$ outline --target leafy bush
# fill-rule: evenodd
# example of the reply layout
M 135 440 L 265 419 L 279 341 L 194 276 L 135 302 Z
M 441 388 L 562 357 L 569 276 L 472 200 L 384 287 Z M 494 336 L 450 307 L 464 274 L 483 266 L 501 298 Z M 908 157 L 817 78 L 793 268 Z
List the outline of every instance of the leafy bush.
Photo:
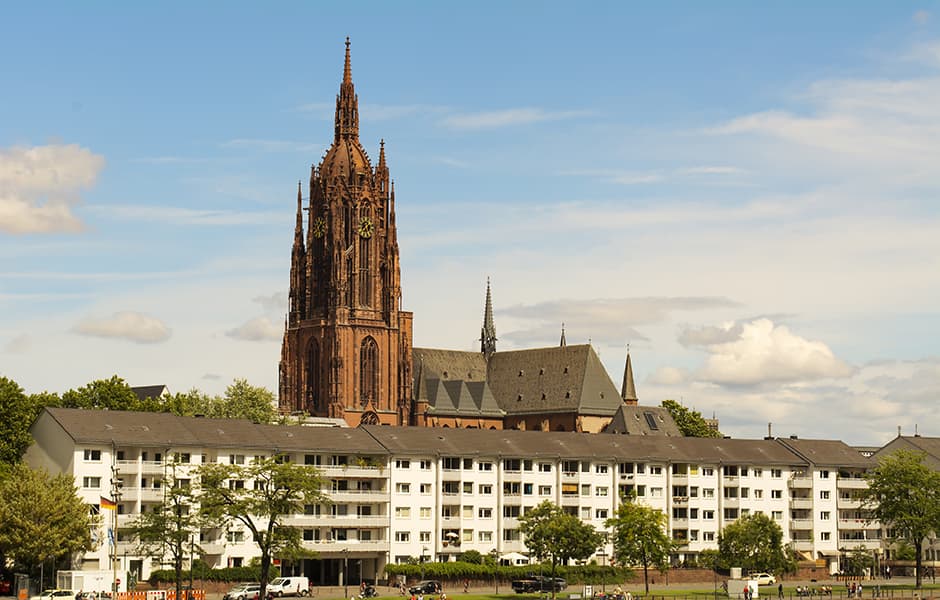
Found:
M 255 582 L 260 581 L 260 565 L 254 564 L 248 566 L 217 569 L 211 569 L 205 562 L 196 560 L 194 564 L 192 576 L 193 580 L 220 582 L 224 583 Z M 171 569 L 153 570 L 148 581 L 152 585 L 175 583 L 175 572 Z M 270 577 L 272 579 L 279 576 L 279 568 L 272 565 Z M 190 578 L 190 573 L 187 569 L 182 572 L 182 579 L 188 582 Z

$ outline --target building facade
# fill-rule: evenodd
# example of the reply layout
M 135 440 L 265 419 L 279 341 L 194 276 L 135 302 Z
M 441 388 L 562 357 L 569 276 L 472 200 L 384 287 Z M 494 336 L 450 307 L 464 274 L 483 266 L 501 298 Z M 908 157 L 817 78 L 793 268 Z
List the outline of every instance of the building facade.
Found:
M 161 561 L 138 554 L 137 545 L 121 529 L 162 500 L 168 485 L 194 483 L 192 469 L 203 463 L 243 464 L 257 457 L 279 456 L 296 463 L 316 466 L 321 472 L 330 504 L 305 507 L 304 514 L 291 515 L 290 523 L 301 529 L 305 547 L 317 551 L 317 557 L 283 565 L 288 574 L 307 575 L 316 584 L 358 583 L 360 579 L 382 579 L 385 565 L 422 557 L 431 561 L 451 561 L 470 548 L 484 554 L 527 553 L 525 541 L 519 530 L 519 516 L 546 499 L 602 531 L 626 494 L 665 513 L 670 536 L 678 543 L 673 562 L 690 561 L 703 550 L 717 548 L 718 531 L 745 514 L 765 513 L 781 526 L 786 542 L 804 558 L 837 572 L 840 550 L 860 548 L 882 552 L 881 530 L 862 510 L 858 497 L 873 462 L 839 441 L 780 439 L 746 440 L 505 430 L 368 426 L 355 428 L 258 425 L 246 421 L 179 417 L 167 414 L 47 408 L 31 428 L 35 442 L 25 456 L 29 464 L 72 475 L 84 501 L 95 511 L 102 497 L 115 499 L 118 506 L 117 556 L 120 570 L 144 579 Z M 195 554 L 214 567 L 242 565 L 258 554 L 248 531 L 233 523 L 202 529 Z M 82 570 L 108 569 L 110 552 L 103 530 L 98 548 L 81 558 Z M 602 553 L 611 556 L 609 544 Z

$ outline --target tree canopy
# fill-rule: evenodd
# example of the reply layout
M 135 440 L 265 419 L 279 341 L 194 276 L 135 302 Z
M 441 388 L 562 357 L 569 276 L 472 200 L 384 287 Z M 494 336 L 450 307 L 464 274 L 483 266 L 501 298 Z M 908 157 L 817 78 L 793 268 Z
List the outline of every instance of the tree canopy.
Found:
M 922 577 L 922 550 L 924 539 L 932 533 L 940 531 L 940 474 L 924 463 L 924 454 L 902 450 L 880 458 L 878 466 L 865 476 L 869 487 L 863 492 L 864 505 L 881 524 L 892 532 L 895 539 L 903 540 L 915 548 L 916 573 L 916 586 L 920 588 Z
M 728 525 L 719 533 L 718 550 L 723 567 L 740 567 L 746 572 L 766 572 L 778 574 L 795 571 L 796 563 L 783 544 L 783 532 L 780 526 L 768 516 L 761 512 L 742 516 Z
M 680 431 L 684 436 L 691 437 L 720 438 L 722 436 L 721 432 L 710 428 L 700 412 L 688 408 L 674 400 L 669 399 L 661 401 L 661 406 L 667 409 L 676 423 Z
M 11 465 L 18 462 L 32 441 L 29 430 L 37 412 L 33 398 L 26 395 L 21 387 L 15 382 L 5 377 L 0 377 L 0 415 L 4 415 L 0 422 L 0 465 Z
M 224 523 L 237 522 L 247 529 L 260 551 L 261 579 L 261 598 L 265 595 L 272 558 L 291 558 L 310 554 L 303 549 L 300 529 L 287 524 L 287 516 L 303 513 L 305 505 L 328 503 L 328 498 L 321 491 L 322 482 L 319 471 L 314 467 L 290 463 L 277 457 L 256 459 L 247 466 L 216 463 L 204 463 L 197 469 L 200 479 L 199 499 L 202 516 L 212 521 Z
M 557 564 L 571 559 L 584 560 L 591 556 L 602 543 L 603 537 L 591 525 L 584 523 L 576 516 L 571 514 L 552 502 L 546 500 L 519 517 L 519 530 L 525 537 L 524 541 L 530 553 L 540 560 L 547 558 L 551 559 L 551 571 L 554 578 Z M 553 587 L 553 599 L 555 594 Z
M 68 408 L 103 409 L 114 410 L 139 410 L 140 403 L 136 395 L 128 384 L 120 376 L 114 375 L 109 379 L 95 380 L 77 389 L 70 389 L 62 395 L 62 406 Z
M 625 565 L 642 565 L 646 592 L 649 593 L 648 569 L 653 567 L 661 571 L 668 569 L 670 555 L 674 545 L 666 530 L 667 519 L 663 511 L 638 503 L 635 498 L 624 498 L 617 510 L 616 516 L 607 520 L 606 525 L 613 528 L 613 547 L 615 559 Z
M 87 505 L 78 497 L 73 477 L 64 473 L 52 476 L 44 470 L 33 470 L 21 462 L 12 467 L 8 475 L 0 481 L 0 546 L 0 554 L 12 559 L 29 570 L 47 560 L 61 557 L 73 553 L 92 549 L 91 528 L 97 523 L 91 516 Z

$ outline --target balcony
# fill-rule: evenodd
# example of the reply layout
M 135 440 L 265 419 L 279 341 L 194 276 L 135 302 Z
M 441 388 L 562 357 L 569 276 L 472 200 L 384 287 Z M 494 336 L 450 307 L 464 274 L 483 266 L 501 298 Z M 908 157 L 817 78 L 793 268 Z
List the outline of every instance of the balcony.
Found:
M 354 521 L 357 527 L 364 528 L 384 528 L 389 526 L 389 520 L 387 516 L 383 515 L 358 516 L 354 514 L 340 516 L 328 515 L 294 515 L 286 518 L 285 523 L 291 526 L 302 527 L 329 526 L 338 526 L 338 521 L 350 520 L 350 522 Z
M 788 484 L 790 488 L 812 488 L 813 484 L 813 481 L 811 477 L 801 476 L 794 476 L 789 479 Z
M 689 496 L 673 496 L 672 501 L 673 505 L 684 505 L 688 504 L 689 500 Z
M 165 464 L 161 461 L 143 461 L 139 462 L 141 474 L 162 474 L 165 470 Z M 136 470 L 138 462 L 134 461 L 134 470 Z
M 732 498 L 723 498 L 721 502 L 722 506 L 726 508 L 738 508 L 740 505 L 740 500 L 737 496 Z
M 812 498 L 806 497 L 799 497 L 797 498 L 791 498 L 789 504 L 792 509 L 813 509 L 813 502 Z
M 790 519 L 790 528 L 792 531 L 799 530 L 799 531 L 812 530 L 813 528 L 813 523 L 812 519 L 807 518 L 803 519 Z
M 321 554 L 330 553 L 340 553 L 347 549 L 351 557 L 358 553 L 387 552 L 389 549 L 389 543 L 384 540 L 369 540 L 365 541 L 355 540 L 345 540 L 341 541 L 331 540 L 319 540 L 315 541 L 303 541 L 303 547 Z
M 865 530 L 871 528 L 871 523 L 864 519 L 839 519 L 838 526 L 840 530 Z
M 862 478 L 843 478 L 841 477 L 837 479 L 837 488 L 842 489 L 856 489 L 863 490 L 868 488 L 868 484 L 866 480 Z
M 838 509 L 858 509 L 862 507 L 863 503 L 862 499 L 854 498 L 847 498 L 839 497 L 836 504 Z
M 844 539 L 840 537 L 839 541 L 840 547 L 844 547 L 849 549 L 853 549 L 860 546 L 868 550 L 873 550 L 881 548 L 881 539 Z
M 335 503 L 386 503 L 390 501 L 390 495 L 388 491 L 384 490 L 341 490 L 337 491 L 331 491 L 327 492 L 328 497 Z
M 210 541 L 200 542 L 198 547 L 202 554 L 209 555 L 222 555 L 225 551 L 225 544 L 224 540 L 212 540 Z
M 384 478 L 386 475 L 386 468 L 377 466 L 338 465 L 320 467 L 321 473 L 324 478 L 340 479 L 347 478 Z
M 803 552 L 812 552 L 814 548 L 813 540 L 799 539 L 797 540 L 792 540 L 791 544 L 795 550 Z

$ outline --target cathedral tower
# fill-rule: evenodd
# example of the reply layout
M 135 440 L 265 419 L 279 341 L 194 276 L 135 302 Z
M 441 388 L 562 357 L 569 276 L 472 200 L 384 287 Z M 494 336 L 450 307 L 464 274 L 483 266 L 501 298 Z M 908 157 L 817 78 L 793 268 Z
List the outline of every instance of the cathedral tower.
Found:
M 384 142 L 380 145 L 379 159 L 374 169 L 359 140 L 358 100 L 352 80 L 349 41 L 347 37 L 343 78 L 336 101 L 333 143 L 318 166 L 311 168 L 308 207 L 303 207 L 302 186 L 298 188 L 296 221 L 291 257 L 289 305 L 282 346 L 279 374 L 279 407 L 282 412 L 304 412 L 313 416 L 344 418 L 352 427 L 361 423 L 408 425 L 411 421 L 412 353 L 412 313 L 401 310 L 400 264 L 395 215 L 395 193 L 386 162 Z M 308 210 L 305 233 L 303 210 Z

